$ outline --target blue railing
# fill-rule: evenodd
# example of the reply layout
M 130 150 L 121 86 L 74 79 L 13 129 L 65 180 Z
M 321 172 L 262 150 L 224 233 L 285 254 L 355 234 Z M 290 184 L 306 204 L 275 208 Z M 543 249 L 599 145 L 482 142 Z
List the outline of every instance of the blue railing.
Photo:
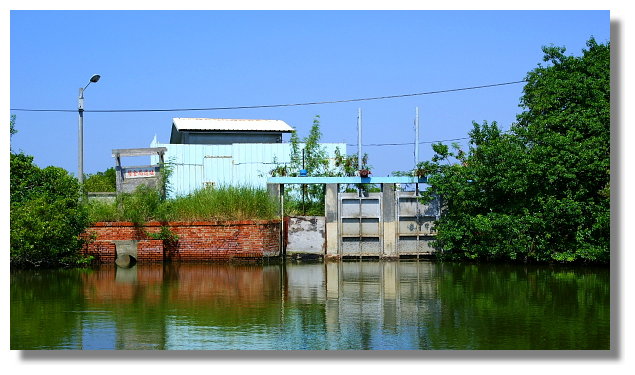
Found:
M 427 183 L 427 177 L 421 177 L 423 178 L 404 176 L 400 176 L 398 177 L 329 177 L 270 177 L 266 180 L 268 184 L 361 184 L 371 184 L 394 183 L 402 184 L 421 183 Z

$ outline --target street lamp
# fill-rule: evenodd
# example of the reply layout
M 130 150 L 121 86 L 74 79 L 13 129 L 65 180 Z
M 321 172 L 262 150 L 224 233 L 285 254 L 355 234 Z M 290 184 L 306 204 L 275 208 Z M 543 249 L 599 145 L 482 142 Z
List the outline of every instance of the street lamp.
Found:
M 89 83 L 95 83 L 99 81 L 101 75 L 94 74 L 90 79 L 87 85 L 83 88 L 79 88 L 78 111 L 79 115 L 78 144 L 78 178 L 80 186 L 83 186 L 84 177 L 83 172 L 83 122 L 84 102 L 84 98 L 83 94 L 85 89 L 91 84 Z

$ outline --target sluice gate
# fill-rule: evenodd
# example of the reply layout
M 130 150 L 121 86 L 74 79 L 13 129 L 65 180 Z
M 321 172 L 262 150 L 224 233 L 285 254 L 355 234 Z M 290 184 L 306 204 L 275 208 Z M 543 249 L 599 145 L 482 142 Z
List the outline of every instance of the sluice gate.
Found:
M 357 193 L 339 193 L 338 194 L 338 203 L 339 247 L 341 256 L 381 256 L 383 245 L 382 214 L 381 210 L 382 202 L 380 193 L 371 193 L 366 196 L 361 196 Z
M 268 188 L 271 194 L 281 200 L 283 206 L 284 184 L 324 184 L 326 192 L 325 201 L 325 230 L 322 231 L 325 242 L 323 255 L 328 258 L 361 258 L 368 257 L 385 258 L 416 257 L 432 254 L 438 250 L 430 246 L 435 237 L 434 221 L 440 217 L 440 204 L 438 198 L 427 204 L 420 203 L 419 185 L 427 182 L 426 178 L 404 177 L 274 177 L 268 179 Z M 345 184 L 372 184 L 381 186 L 381 192 L 342 192 L 340 187 Z M 403 184 L 417 184 L 415 191 L 402 191 Z M 297 254 L 303 251 L 294 247 L 293 252 Z

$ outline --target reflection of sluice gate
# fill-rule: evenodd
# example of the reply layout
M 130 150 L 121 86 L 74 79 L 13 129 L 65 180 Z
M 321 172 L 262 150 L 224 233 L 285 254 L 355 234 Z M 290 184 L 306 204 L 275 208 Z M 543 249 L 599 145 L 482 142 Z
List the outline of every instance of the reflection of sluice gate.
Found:
M 415 326 L 419 322 L 430 322 L 432 314 L 438 311 L 438 285 L 437 281 L 440 264 L 435 262 L 401 261 L 379 261 L 375 262 L 326 262 L 324 275 L 326 290 L 325 315 L 326 331 L 333 339 L 367 348 L 373 345 L 368 342 L 364 343 L 364 329 L 370 326 L 381 327 L 379 336 L 389 337 L 399 331 L 399 327 Z

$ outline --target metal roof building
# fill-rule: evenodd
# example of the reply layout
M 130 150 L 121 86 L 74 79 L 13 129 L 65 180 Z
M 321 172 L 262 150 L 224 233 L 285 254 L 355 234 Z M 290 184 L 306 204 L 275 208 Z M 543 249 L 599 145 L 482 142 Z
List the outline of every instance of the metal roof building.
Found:
M 294 129 L 283 121 L 278 120 L 211 119 L 193 118 L 173 118 L 171 137 L 168 144 L 158 142 L 155 136 L 150 147 L 163 147 L 167 149 L 164 156 L 165 162 L 171 166 L 172 174 L 169 181 L 171 186 L 170 197 L 182 196 L 207 186 L 233 185 L 238 186 L 253 186 L 265 189 L 270 170 L 278 164 L 289 163 L 291 151 L 290 143 L 282 143 L 282 133 L 291 133 Z M 346 143 L 323 143 L 321 145 L 330 157 L 334 157 L 336 147 L 342 154 L 346 154 Z M 158 163 L 158 158 L 153 157 L 152 163 Z M 300 144 L 301 150 L 304 144 Z
M 170 140 L 170 144 L 221 144 L 244 143 L 282 143 L 282 133 L 291 133 L 294 129 L 283 121 L 279 120 L 230 119 L 185 118 L 173 118 L 172 130 Z

